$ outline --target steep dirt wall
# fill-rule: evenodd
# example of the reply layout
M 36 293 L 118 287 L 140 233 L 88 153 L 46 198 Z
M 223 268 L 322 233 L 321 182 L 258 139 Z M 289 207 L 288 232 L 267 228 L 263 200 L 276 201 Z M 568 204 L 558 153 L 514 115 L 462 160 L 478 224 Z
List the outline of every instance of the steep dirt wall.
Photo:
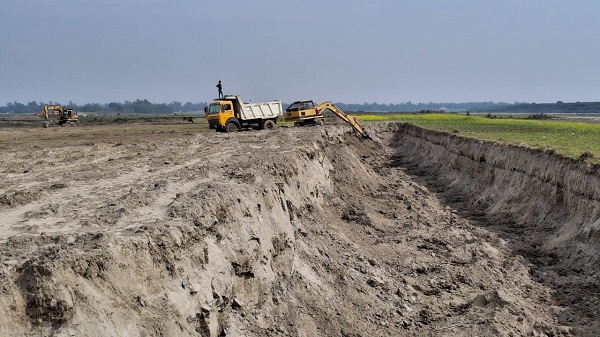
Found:
M 600 227 L 600 175 L 598 166 L 562 157 L 549 151 L 481 141 L 424 129 L 408 124 L 397 124 L 392 126 L 397 133 L 392 146 L 398 149 L 402 159 L 428 176 L 435 176 L 453 191 L 459 199 L 464 197 L 473 210 L 482 210 L 500 222 L 507 220 L 527 227 L 534 243 L 549 249 L 586 245 L 588 249 L 579 253 L 575 248 L 572 264 L 582 260 L 580 254 L 594 259 L 597 252 L 598 242 L 597 238 Z
M 316 144 L 305 149 L 282 154 L 260 151 L 264 160 L 231 160 L 210 168 L 228 178 L 223 180 L 207 168 L 194 171 L 194 182 L 188 189 L 177 192 L 165 208 L 152 211 L 165 217 L 160 223 L 116 231 L 104 230 L 87 234 L 67 233 L 9 237 L 2 249 L 5 262 L 0 268 L 0 336 L 21 336 L 30 333 L 60 336 L 79 335 L 98 336 L 216 336 L 222 333 L 230 311 L 236 308 L 268 307 L 271 300 L 271 289 L 276 279 L 290 275 L 294 269 L 294 243 L 300 224 L 297 218 L 308 206 L 316 210 L 332 189 L 329 173 L 332 167 Z M 162 180 L 145 189 L 131 184 L 120 198 L 115 195 L 109 207 L 132 218 L 137 204 L 146 205 L 143 197 L 148 190 L 158 190 L 158 196 L 167 194 L 170 182 Z
M 408 124 L 389 124 L 388 128 L 394 135 L 389 144 L 396 149 L 395 163 L 406 168 L 411 174 L 418 176 L 453 206 L 462 208 L 462 212 L 508 239 L 515 252 L 528 258 L 534 265 L 533 273 L 538 279 L 551 285 L 556 289 L 558 301 L 574 309 L 573 315 L 583 317 L 582 329 L 589 332 L 597 328 L 597 323 L 590 313 L 596 311 L 598 291 L 597 285 L 600 247 L 600 181 L 599 166 L 562 157 L 547 149 L 535 149 L 475 140 L 451 134 L 427 130 Z

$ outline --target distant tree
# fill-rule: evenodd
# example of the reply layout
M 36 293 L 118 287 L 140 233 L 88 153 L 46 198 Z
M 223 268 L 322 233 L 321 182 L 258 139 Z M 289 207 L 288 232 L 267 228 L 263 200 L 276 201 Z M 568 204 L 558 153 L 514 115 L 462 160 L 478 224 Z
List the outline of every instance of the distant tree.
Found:
M 98 103 L 89 103 L 79 107 L 79 110 L 86 112 L 97 112 L 102 111 L 104 110 L 102 105 Z
M 108 104 L 108 108 L 112 111 L 121 112 L 124 110 L 123 104 L 115 102 L 113 102 Z
M 42 110 L 43 108 L 43 104 L 39 103 L 38 103 L 35 101 L 31 101 L 27 104 L 26 109 L 27 107 L 27 112 L 37 112 Z
M 10 103 L 7 104 L 7 105 L 9 112 L 18 113 L 23 113 L 28 112 L 27 109 L 27 108 L 24 104 L 14 101 L 16 102 Z
M 203 111 L 205 106 L 209 105 L 206 102 L 196 103 L 187 102 L 183 105 L 182 110 L 182 111 L 186 112 Z
M 158 113 L 173 113 L 174 111 L 174 109 L 169 106 L 168 105 L 163 103 L 164 104 L 153 104 L 155 112 Z
M 137 99 L 136 101 L 131 103 L 131 108 L 133 112 L 143 114 L 154 113 L 152 106 L 152 105 L 147 99 L 141 100 Z
M 168 107 L 169 107 L 174 111 L 183 111 L 183 107 L 181 103 L 176 101 L 174 101 L 170 103 L 169 102 Z

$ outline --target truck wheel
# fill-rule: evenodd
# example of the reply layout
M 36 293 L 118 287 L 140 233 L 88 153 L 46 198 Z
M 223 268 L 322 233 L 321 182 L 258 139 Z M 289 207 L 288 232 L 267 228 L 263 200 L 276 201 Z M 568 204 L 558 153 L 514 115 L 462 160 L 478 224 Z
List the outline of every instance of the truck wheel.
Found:
M 264 129 L 271 130 L 273 130 L 275 127 L 275 123 L 271 120 L 266 120 L 264 123 Z
M 234 132 L 238 131 L 238 129 L 237 125 L 233 122 L 228 122 L 230 123 L 227 123 L 225 128 L 227 132 Z

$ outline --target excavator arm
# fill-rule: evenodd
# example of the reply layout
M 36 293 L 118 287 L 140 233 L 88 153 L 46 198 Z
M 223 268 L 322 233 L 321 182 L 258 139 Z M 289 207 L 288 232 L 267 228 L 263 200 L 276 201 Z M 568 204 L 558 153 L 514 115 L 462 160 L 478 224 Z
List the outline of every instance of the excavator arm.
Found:
M 44 105 L 43 111 L 39 113 L 38 112 L 38 116 L 43 117 L 47 120 L 49 119 L 49 115 L 61 115 L 64 111 L 64 109 L 59 105 Z
M 362 127 L 354 117 L 348 115 L 339 109 L 331 102 L 324 102 L 315 106 L 316 111 L 320 114 L 324 112 L 324 110 L 329 110 L 345 121 L 349 124 L 364 138 L 372 138 L 368 134 L 366 130 Z

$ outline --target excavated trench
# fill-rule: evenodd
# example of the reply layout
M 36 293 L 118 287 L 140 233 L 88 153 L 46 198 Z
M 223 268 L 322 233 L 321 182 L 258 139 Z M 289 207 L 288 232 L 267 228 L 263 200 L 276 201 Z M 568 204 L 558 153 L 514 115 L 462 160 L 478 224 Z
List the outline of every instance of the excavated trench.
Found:
M 361 141 L 344 127 L 284 129 L 268 132 L 204 135 L 166 145 L 159 140 L 141 145 L 122 145 L 118 155 L 109 147 L 110 159 L 97 163 L 107 172 L 94 187 L 84 176 L 94 163 L 79 167 L 82 179 L 45 190 L 23 190 L 18 194 L 4 187 L 4 200 L 17 195 L 37 195 L 29 200 L 2 203 L 6 235 L 0 238 L 0 335 L 97 336 L 443 336 L 593 336 L 598 329 L 597 219 L 600 188 L 597 167 L 536 150 L 488 143 L 420 129 L 407 124 L 372 125 L 378 141 Z M 86 216 L 71 216 L 72 208 L 46 203 L 59 195 L 67 199 L 86 186 L 90 189 Z M 18 232 L 36 217 L 46 230 Z M 56 170 L 77 161 L 66 151 Z M 104 148 L 90 144 L 97 156 Z
M 538 282 L 550 287 L 553 291 L 553 299 L 565 310 L 558 318 L 558 323 L 573 327 L 573 332 L 578 335 L 596 335 L 599 328 L 597 313 L 600 308 L 599 261 L 598 257 L 600 220 L 600 183 L 599 166 L 558 156 L 545 150 L 526 148 L 479 141 L 422 129 L 408 124 L 392 125 L 395 135 L 391 145 L 398 150 L 394 161 L 438 194 L 444 202 L 459 210 L 462 214 L 479 226 L 494 232 L 506 240 L 513 253 L 525 257 L 531 265 L 531 275 Z

